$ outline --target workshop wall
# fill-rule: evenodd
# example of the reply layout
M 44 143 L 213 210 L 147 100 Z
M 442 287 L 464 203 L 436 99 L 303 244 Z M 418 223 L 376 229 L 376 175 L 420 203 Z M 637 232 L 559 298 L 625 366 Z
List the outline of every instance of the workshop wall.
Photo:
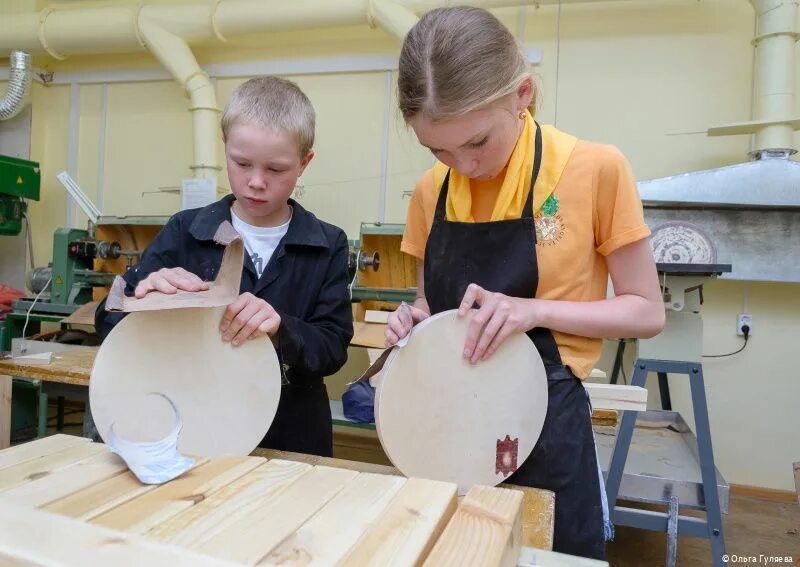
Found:
M 639 180 L 746 161 L 751 142 L 748 136 L 708 138 L 704 131 L 710 126 L 750 119 L 751 111 L 753 10 L 747 1 L 650 0 L 502 10 L 496 12 L 527 46 L 542 50 L 542 63 L 535 68 L 543 86 L 543 102 L 538 119 L 587 139 L 617 144 L 628 157 Z M 73 58 L 61 62 L 38 57 L 35 65 L 77 78 L 93 73 L 92 84 L 34 86 L 31 158 L 42 164 L 42 201 L 31 205 L 36 258 L 40 266 L 50 258 L 53 230 L 70 222 L 83 227 L 86 219 L 72 208 L 54 174 L 68 167 L 70 151 L 76 152 L 77 181 L 107 215 L 170 214 L 178 210 L 180 180 L 191 175 L 191 123 L 187 100 L 177 83 L 166 81 L 102 83 L 102 70 L 158 69 L 152 57 L 143 54 Z M 358 238 L 360 222 L 404 222 L 409 190 L 431 160 L 398 118 L 394 96 L 396 76 L 385 71 L 356 73 L 335 72 L 292 76 L 308 94 L 318 111 L 316 156 L 303 179 L 299 201 L 324 219 L 344 227 L 350 238 Z M 736 357 L 708 361 L 705 366 L 714 444 L 719 468 L 729 482 L 788 490 L 793 488 L 791 463 L 800 457 L 800 415 L 796 410 L 800 387 L 788 355 L 788 345 L 800 341 L 798 284 L 750 284 L 748 309 L 754 318 L 754 334 L 747 349 Z M 228 44 L 202 47 L 194 50 L 202 66 L 253 61 L 396 55 L 399 44 L 379 30 L 351 28 L 279 33 L 266 37 L 232 39 Z M 744 283 L 719 281 L 707 287 L 705 312 L 706 352 L 725 352 L 739 348 L 735 332 L 736 314 L 742 311 Z M 219 108 L 242 78 L 216 80 Z M 690 420 L 687 394 L 674 379 L 674 405 Z M 388 152 L 385 181 L 382 164 L 383 147 Z M 610 371 L 611 359 L 606 351 L 601 366 Z M 224 169 L 218 185 L 228 188 Z

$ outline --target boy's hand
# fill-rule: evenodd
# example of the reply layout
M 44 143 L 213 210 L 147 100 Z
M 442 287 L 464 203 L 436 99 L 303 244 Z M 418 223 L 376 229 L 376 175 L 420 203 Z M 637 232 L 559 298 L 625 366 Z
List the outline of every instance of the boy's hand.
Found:
M 240 295 L 236 301 L 228 306 L 221 320 L 220 329 L 223 335 L 223 340 L 237 346 L 245 341 L 266 335 L 274 337 L 279 329 L 281 320 L 277 312 L 265 301 L 248 292 Z
M 178 290 L 191 291 L 203 291 L 209 289 L 209 285 L 196 275 L 182 268 L 179 267 L 175 268 L 163 268 L 148 275 L 144 280 L 140 281 L 135 290 L 133 295 L 137 298 L 141 298 L 151 291 L 158 291 L 167 294 L 175 294 Z

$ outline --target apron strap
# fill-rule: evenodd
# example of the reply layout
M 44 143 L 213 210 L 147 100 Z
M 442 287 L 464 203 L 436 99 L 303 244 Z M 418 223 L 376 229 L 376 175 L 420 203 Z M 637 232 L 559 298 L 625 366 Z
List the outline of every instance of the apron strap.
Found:
M 530 187 L 529 193 L 522 214 L 522 218 L 533 218 L 533 203 L 534 187 L 538 177 L 542 161 L 542 138 L 541 129 L 537 121 L 535 123 L 536 128 L 535 137 L 535 148 L 534 161 L 532 171 Z
M 535 123 L 536 128 L 535 137 L 535 145 L 534 162 L 532 170 L 531 179 L 530 190 L 524 206 L 521 218 L 533 218 L 533 201 L 534 187 L 540 170 L 542 159 L 542 138 L 541 129 L 537 121 Z M 437 201 L 434 217 L 434 220 L 441 220 L 445 218 L 446 214 L 446 205 L 449 188 L 449 180 L 451 169 L 448 169 L 442 184 Z

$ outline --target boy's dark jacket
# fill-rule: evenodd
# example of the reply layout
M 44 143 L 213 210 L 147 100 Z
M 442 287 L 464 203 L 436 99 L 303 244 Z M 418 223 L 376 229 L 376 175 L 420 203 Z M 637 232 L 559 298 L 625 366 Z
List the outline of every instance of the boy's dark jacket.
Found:
M 239 293 L 249 292 L 267 301 L 281 316 L 277 350 L 289 384 L 283 388 L 278 414 L 265 442 L 274 448 L 327 454 L 330 443 L 330 415 L 323 379 L 339 370 L 347 359 L 347 347 L 353 334 L 352 312 L 348 291 L 348 245 L 345 233 L 341 229 L 319 220 L 295 201 L 288 200 L 294 211 L 288 230 L 259 279 L 247 253 Z M 125 274 L 126 294 L 131 295 L 137 284 L 149 274 L 165 267 L 182 267 L 209 282 L 214 279 L 220 266 L 224 247 L 215 243 L 213 237 L 221 222 L 231 220 L 232 194 L 206 207 L 180 212 L 173 216 L 148 247 L 137 265 Z M 125 314 L 106 312 L 104 302 L 98 306 L 95 318 L 97 332 L 103 339 Z M 280 430 L 293 424 L 305 430 L 295 442 L 286 439 L 287 435 L 294 437 L 298 432 L 281 434 Z M 301 416 L 280 414 L 307 412 L 303 410 L 324 412 L 326 416 L 305 416 L 304 423 L 296 423 Z M 327 440 L 305 438 L 318 437 L 319 427 L 324 427 Z M 315 426 L 307 420 L 321 421 Z M 298 408 L 292 401 L 302 402 Z M 272 439 L 277 433 L 282 439 Z M 320 393 L 325 397 L 323 405 Z

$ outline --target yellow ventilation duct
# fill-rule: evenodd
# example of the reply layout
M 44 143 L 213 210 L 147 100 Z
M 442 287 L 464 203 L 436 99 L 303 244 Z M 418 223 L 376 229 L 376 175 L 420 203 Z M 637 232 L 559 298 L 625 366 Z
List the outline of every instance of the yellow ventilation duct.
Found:
M 121 2 L 106 5 L 58 6 L 48 7 L 38 12 L 4 15 L 0 31 L 0 50 L 21 49 L 34 54 L 48 54 L 55 59 L 63 59 L 71 55 L 149 50 L 185 89 L 191 100 L 194 134 L 194 163 L 190 166 L 196 177 L 214 178 L 220 169 L 216 155 L 218 110 L 214 90 L 207 75 L 201 70 L 189 46 L 194 44 L 225 40 L 230 37 L 282 30 L 365 24 L 376 27 L 401 40 L 418 19 L 415 13 L 449 5 L 450 0 L 198 0 L 172 4 L 144 5 L 138 1 L 131 0 L 128 4 Z M 529 5 L 527 0 L 473 0 L 470 4 L 487 8 Z M 537 0 L 535 5 L 594 2 L 599 0 Z

